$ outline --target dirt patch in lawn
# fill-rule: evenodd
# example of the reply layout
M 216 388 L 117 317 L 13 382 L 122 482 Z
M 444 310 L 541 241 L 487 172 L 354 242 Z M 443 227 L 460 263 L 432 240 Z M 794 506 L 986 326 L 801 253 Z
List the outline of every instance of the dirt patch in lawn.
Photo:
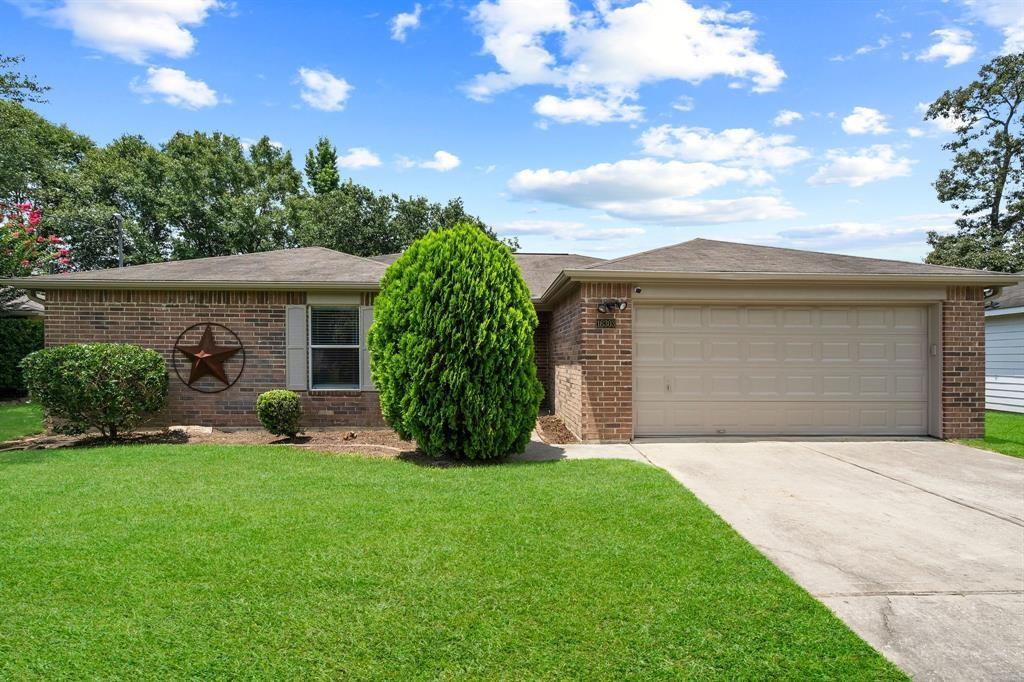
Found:
M 0 451 L 9 450 L 46 449 L 77 447 L 92 447 L 108 445 L 179 444 L 270 445 L 288 445 L 318 451 L 352 453 L 395 458 L 402 456 L 410 457 L 417 453 L 416 442 L 403 440 L 391 429 L 339 430 L 311 430 L 293 439 L 278 437 L 258 429 L 233 430 L 229 431 L 199 427 L 173 427 L 169 429 L 142 430 L 114 441 L 92 434 L 69 436 L 55 434 L 29 437 L 0 444 Z
M 568 429 L 560 418 L 554 415 L 543 415 L 538 417 L 536 429 L 539 436 L 545 443 L 552 444 L 563 444 L 580 443 L 579 439 Z

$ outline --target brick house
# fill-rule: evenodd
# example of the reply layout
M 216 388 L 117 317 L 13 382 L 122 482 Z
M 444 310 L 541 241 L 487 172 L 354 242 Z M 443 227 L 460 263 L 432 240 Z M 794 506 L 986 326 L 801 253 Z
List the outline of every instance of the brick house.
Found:
M 976 437 L 984 433 L 984 304 L 986 294 L 1018 282 L 1016 275 L 698 239 L 609 261 L 571 254 L 515 254 L 539 315 L 534 351 L 548 406 L 585 442 L 622 442 L 636 438 L 687 435 L 929 435 L 946 438 Z M 395 255 L 366 259 L 317 247 L 12 280 L 13 285 L 45 294 L 46 345 L 96 341 L 128 342 L 159 350 L 167 360 L 172 379 L 168 407 L 160 419 L 167 423 L 240 427 L 257 425 L 252 405 L 260 392 L 285 386 L 302 394 L 308 426 L 381 425 L 365 342 L 380 278 Z M 243 348 L 223 364 L 229 386 L 208 375 L 188 384 L 187 357 L 178 349 L 196 347 L 207 328 L 218 346 Z

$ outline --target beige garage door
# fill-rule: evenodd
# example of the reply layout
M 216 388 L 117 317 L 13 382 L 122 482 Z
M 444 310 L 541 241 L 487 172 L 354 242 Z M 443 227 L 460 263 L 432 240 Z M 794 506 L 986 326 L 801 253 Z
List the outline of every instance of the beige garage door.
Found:
M 925 307 L 674 305 L 639 304 L 634 311 L 634 392 L 637 436 L 730 434 L 743 435 L 789 434 L 794 435 L 914 435 L 928 432 L 928 315 Z

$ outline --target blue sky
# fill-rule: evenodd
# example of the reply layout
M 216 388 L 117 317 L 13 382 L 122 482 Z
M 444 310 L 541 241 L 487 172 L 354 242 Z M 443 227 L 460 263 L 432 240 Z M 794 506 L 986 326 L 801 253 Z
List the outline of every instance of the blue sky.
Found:
M 1024 13 L 1014 0 L 952 0 L 943 3 L 741 2 L 690 5 L 682 0 L 569 2 L 564 0 L 486 0 L 482 2 L 277 2 L 194 0 L 32 0 L 0 5 L 5 53 L 26 56 L 26 70 L 53 88 L 39 113 L 104 143 L 124 133 L 140 133 L 157 145 L 178 130 L 218 130 L 251 140 L 265 134 L 291 151 L 298 163 L 320 135 L 328 136 L 340 150 L 342 173 L 374 188 L 442 200 L 456 195 L 503 235 L 516 235 L 526 251 L 568 251 L 610 257 L 698 237 L 914 260 L 927 254 L 926 229 L 950 230 L 955 216 L 935 199 L 931 183 L 949 158 L 940 148 L 950 133 L 921 119 L 920 105 L 973 78 L 979 66 L 1002 52 L 1024 50 Z

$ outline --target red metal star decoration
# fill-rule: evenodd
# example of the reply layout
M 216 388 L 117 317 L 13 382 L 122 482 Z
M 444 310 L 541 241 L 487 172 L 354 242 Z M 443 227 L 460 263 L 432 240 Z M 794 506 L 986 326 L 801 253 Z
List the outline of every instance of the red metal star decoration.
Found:
M 191 359 L 191 369 L 188 381 L 188 386 L 204 376 L 213 376 L 225 384 L 229 383 L 223 368 L 223 363 L 241 350 L 241 347 L 234 347 L 216 346 L 211 326 L 207 325 L 197 346 L 188 346 L 176 345 L 175 348 Z

